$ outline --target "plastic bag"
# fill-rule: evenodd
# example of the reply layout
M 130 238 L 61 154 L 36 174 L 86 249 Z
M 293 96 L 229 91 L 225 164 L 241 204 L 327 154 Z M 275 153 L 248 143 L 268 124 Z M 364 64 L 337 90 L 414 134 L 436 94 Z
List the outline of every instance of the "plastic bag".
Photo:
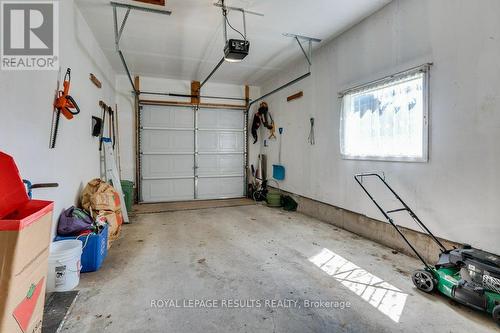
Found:
M 291 197 L 287 195 L 283 195 L 281 199 L 281 203 L 284 210 L 289 211 L 296 211 L 298 206 L 298 203 Z
M 84 231 L 93 229 L 93 219 L 84 211 L 73 206 L 63 211 L 59 218 L 57 231 L 58 235 L 77 235 Z

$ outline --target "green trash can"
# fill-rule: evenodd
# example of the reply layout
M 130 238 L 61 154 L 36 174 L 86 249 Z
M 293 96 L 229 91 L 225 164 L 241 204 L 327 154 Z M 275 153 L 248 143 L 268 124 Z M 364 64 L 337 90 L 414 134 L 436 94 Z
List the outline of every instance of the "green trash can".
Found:
M 130 212 L 132 211 L 132 207 L 134 199 L 134 183 L 131 181 L 125 180 L 121 180 L 121 185 L 125 198 L 125 203 L 127 211 Z

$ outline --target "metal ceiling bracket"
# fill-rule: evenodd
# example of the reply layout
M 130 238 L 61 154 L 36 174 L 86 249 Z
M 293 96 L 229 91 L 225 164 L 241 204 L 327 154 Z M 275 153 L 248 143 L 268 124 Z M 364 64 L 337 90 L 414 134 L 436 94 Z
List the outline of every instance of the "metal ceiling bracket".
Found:
M 288 33 L 283 33 L 283 36 L 288 37 L 294 38 L 295 39 L 304 55 L 309 67 L 309 72 L 312 65 L 312 45 L 313 41 L 318 43 L 322 41 L 321 39 L 305 36 Z M 303 42 L 307 42 L 307 52 L 304 47 Z
M 305 57 L 310 67 L 312 65 L 311 52 L 312 45 L 312 41 L 309 41 L 308 44 L 308 51 L 306 52 L 300 40 L 296 37 L 295 38 L 295 39 L 297 42 Z
M 312 42 L 321 42 L 321 39 L 313 38 L 305 36 L 298 35 L 286 33 L 282 35 L 286 37 L 291 37 L 296 40 L 301 50 L 305 57 L 308 64 L 308 72 L 293 80 L 289 82 L 254 100 L 248 104 L 247 111 L 250 110 L 251 106 L 256 103 L 284 89 L 310 76 L 311 75 L 312 57 Z M 308 50 L 306 51 L 303 45 L 303 41 L 306 41 L 308 44 Z
M 244 39 L 247 40 L 247 36 L 246 21 L 246 17 L 244 9 L 242 12 L 243 25 L 244 33 Z
M 113 28 L 114 28 L 115 46 L 116 50 L 119 50 L 119 46 L 118 29 L 118 24 L 117 15 L 117 11 L 115 6 L 112 7 L 113 13 L 113 19 L 114 23 Z
M 283 36 L 288 37 L 297 38 L 301 40 L 303 40 L 315 42 L 321 42 L 322 40 L 320 39 L 306 36 L 294 34 L 288 33 L 283 33 Z
M 247 10 L 243 8 L 227 6 L 224 7 L 228 10 L 239 11 L 243 13 L 259 16 L 263 17 L 264 15 L 264 14 L 252 11 Z M 222 8 L 224 6 L 219 2 L 213 4 L 214 6 Z
M 238 11 L 242 13 L 243 27 L 244 33 L 243 33 L 245 41 L 247 39 L 246 18 L 246 14 L 249 14 L 263 17 L 265 15 L 263 14 L 251 11 L 248 11 L 243 8 L 242 8 L 227 6 L 221 1 L 217 3 L 212 4 L 215 5 L 213 6 L 219 7 L 226 11 L 232 10 L 234 11 Z M 226 19 L 224 15 L 223 18 L 223 25 L 225 42 L 227 42 L 227 34 Z
M 111 1 L 110 4 L 113 9 L 114 32 L 115 40 L 115 47 L 117 51 L 123 66 L 127 74 L 130 83 L 132 87 L 135 94 L 139 95 L 140 93 L 135 86 L 128 66 L 125 59 L 123 53 L 120 48 L 120 41 L 130 14 L 131 10 L 141 11 L 166 15 L 171 15 L 171 11 L 146 7 L 139 6 L 131 4 L 120 3 Z M 126 12 L 124 17 L 119 26 L 118 21 L 117 8 L 125 8 Z
M 222 19 L 223 32 L 224 44 L 227 43 L 228 38 L 227 31 L 227 27 L 226 18 L 223 14 Z
M 120 40 L 124 30 L 125 26 L 126 23 L 130 13 L 130 8 L 128 8 L 125 15 L 119 30 L 117 38 L 117 42 L 118 44 Z M 116 12 L 116 7 L 114 9 Z
M 264 14 L 256 12 L 246 10 L 243 8 L 236 7 L 226 6 L 223 1 L 219 1 L 219 2 L 212 4 L 215 6 L 221 8 L 226 12 L 231 10 L 236 11 L 238 11 L 242 13 L 243 26 L 243 31 L 244 39 L 247 40 L 246 18 L 246 14 L 249 14 L 263 17 L 265 15 Z M 224 15 L 223 16 L 223 25 L 224 33 L 223 31 L 224 38 L 224 42 L 227 42 L 227 34 L 226 19 Z

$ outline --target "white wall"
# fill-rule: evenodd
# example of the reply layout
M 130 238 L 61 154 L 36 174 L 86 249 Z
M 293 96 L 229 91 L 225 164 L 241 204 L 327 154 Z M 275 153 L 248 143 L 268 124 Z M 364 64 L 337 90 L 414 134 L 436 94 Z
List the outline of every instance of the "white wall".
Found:
M 123 75 L 116 76 L 117 97 L 117 101 L 119 116 L 120 147 L 120 155 L 121 175 L 123 179 L 135 180 L 135 139 L 134 98 L 132 92 L 132 88 L 127 76 Z M 186 94 L 190 94 L 191 88 L 191 81 L 177 80 L 147 77 L 140 77 L 140 91 Z M 245 98 L 245 91 L 243 85 L 237 85 L 209 82 L 202 88 L 201 95 Z M 185 102 L 190 102 L 190 98 L 186 98 L 152 95 L 141 95 L 141 99 L 178 101 Z M 211 99 L 205 99 L 201 98 L 201 103 L 222 103 L 227 104 L 244 105 L 243 101 Z M 260 88 L 251 86 L 250 89 L 250 96 L 254 98 L 260 96 Z
M 53 231 L 55 231 L 58 216 L 63 209 L 76 204 L 81 190 L 89 180 L 100 175 L 98 139 L 91 137 L 91 115 L 100 116 L 99 99 L 113 105 L 115 99 L 114 94 L 115 75 L 85 21 L 71 0 L 60 1 L 60 62 L 63 76 L 67 67 L 72 68 L 71 94 L 79 104 L 81 113 L 69 122 L 61 116 L 60 129 L 55 149 L 48 149 L 52 114 L 52 105 L 57 82 L 57 71 L 0 71 L 0 99 L 1 103 L 0 142 L 0 149 L 14 157 L 23 178 L 30 180 L 34 183 L 47 182 L 58 182 L 60 187 L 56 188 L 34 190 L 34 199 L 55 200 L 55 209 Z M 103 87 L 99 89 L 90 82 L 88 73 L 93 73 L 101 80 Z
M 368 171 L 384 171 L 388 180 L 430 228 L 439 236 L 494 252 L 500 254 L 500 224 L 498 214 L 500 198 L 500 177 L 498 171 L 500 163 L 500 51 L 500 2 L 496 0 L 396 0 L 375 14 L 315 51 L 312 77 L 268 99 L 271 111 L 279 126 L 285 127 L 282 158 L 287 171 L 287 178 L 281 185 L 286 190 L 376 218 L 383 218 L 353 180 L 354 173 Z M 426 62 L 434 62 L 431 72 L 430 129 L 430 159 L 428 163 L 403 163 L 341 160 L 339 146 L 339 132 L 340 104 L 336 94 L 343 89 L 397 72 Z M 306 67 L 300 62 L 290 66 L 287 72 L 264 85 L 262 91 L 267 92 L 306 71 Z M 316 146 L 308 146 L 309 116 L 316 117 Z M 268 154 L 269 173 L 278 155 L 276 142 L 263 151 Z M 304 98 L 290 103 L 286 103 L 286 96 L 304 90 Z M 388 198 L 376 189 L 376 196 L 384 202 Z M 402 224 L 418 229 L 406 220 L 399 220 Z M 262 147 L 253 146 L 254 152 Z M 372 189 L 374 184 L 367 183 Z

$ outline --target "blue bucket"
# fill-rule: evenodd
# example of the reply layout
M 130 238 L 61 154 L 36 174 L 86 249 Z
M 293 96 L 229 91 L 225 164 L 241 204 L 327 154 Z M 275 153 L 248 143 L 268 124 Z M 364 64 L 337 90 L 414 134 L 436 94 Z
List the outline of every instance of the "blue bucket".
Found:
M 273 165 L 273 178 L 277 180 L 284 180 L 285 178 L 285 167 L 282 165 Z

